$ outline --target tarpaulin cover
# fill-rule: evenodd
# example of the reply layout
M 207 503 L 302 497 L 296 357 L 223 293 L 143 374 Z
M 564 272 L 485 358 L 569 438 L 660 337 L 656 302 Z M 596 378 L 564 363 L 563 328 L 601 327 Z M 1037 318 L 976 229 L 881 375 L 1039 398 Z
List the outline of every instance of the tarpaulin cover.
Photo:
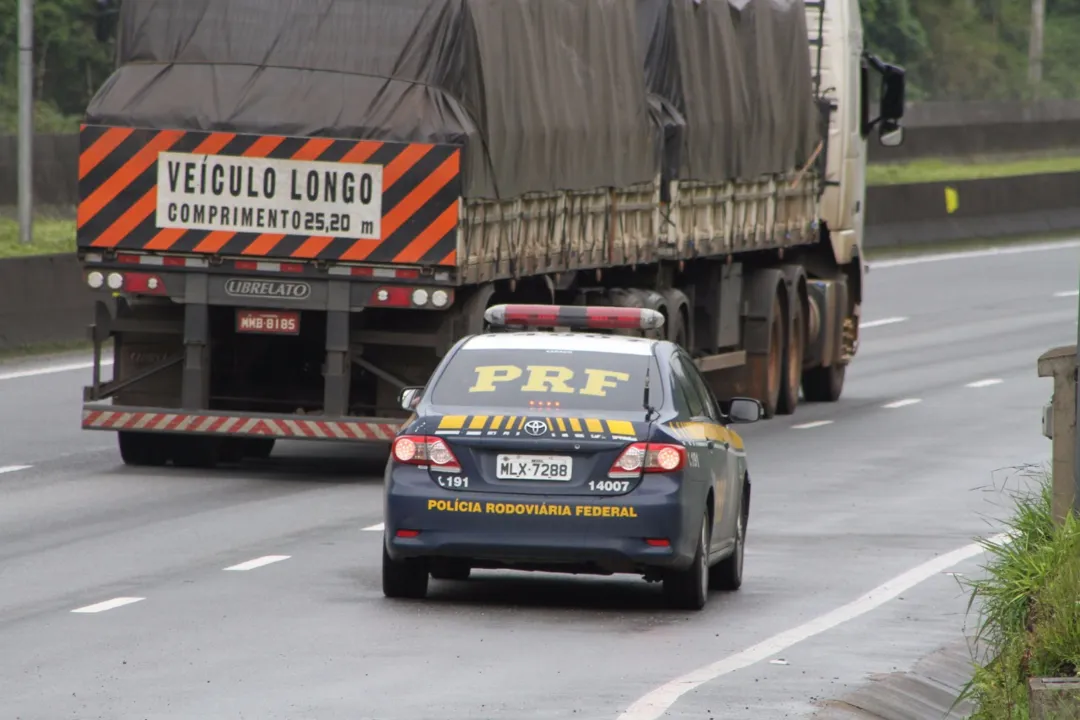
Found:
M 126 0 L 122 6 L 119 67 L 89 104 L 86 121 L 97 124 L 464 144 L 465 195 L 508 198 L 527 192 L 623 186 L 652 180 L 665 164 L 665 175 L 711 180 L 789 169 L 806 156 L 812 133 L 809 57 L 801 0 L 639 0 L 638 5 L 624 0 Z
M 713 181 L 787 171 L 808 161 L 819 138 L 804 3 L 800 0 L 638 0 L 639 48 L 654 114 L 662 118 L 668 143 L 664 154 L 682 179 Z

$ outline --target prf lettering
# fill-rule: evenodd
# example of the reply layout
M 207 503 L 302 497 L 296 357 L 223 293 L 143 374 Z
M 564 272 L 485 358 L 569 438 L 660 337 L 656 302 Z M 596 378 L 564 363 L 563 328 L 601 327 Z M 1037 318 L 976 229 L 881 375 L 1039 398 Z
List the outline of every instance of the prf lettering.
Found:
M 499 384 L 509 383 L 524 380 L 519 387 L 520 392 L 575 394 L 599 397 L 605 397 L 608 390 L 617 388 L 619 383 L 630 380 L 630 375 L 626 373 L 599 369 L 584 369 L 584 384 L 577 390 L 571 382 L 576 376 L 570 368 L 559 366 L 530 365 L 523 368 L 511 365 L 476 366 L 476 382 L 468 389 L 471 393 L 494 392 Z

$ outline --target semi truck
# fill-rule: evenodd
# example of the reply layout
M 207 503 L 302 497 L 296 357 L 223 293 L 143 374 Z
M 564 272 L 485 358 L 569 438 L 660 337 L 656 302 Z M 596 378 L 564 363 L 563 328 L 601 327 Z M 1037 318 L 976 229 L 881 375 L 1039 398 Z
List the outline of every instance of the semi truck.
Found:
M 738 395 L 760 399 L 768 416 L 794 413 L 799 402 L 835 402 L 858 348 L 864 277 L 865 164 L 870 137 L 889 147 L 903 142 L 904 71 L 865 50 L 856 0 L 217 0 L 125 0 L 119 19 L 116 68 L 86 108 L 79 164 L 78 251 L 85 283 L 98 294 L 90 331 L 94 349 L 93 379 L 84 390 L 82 428 L 116 432 L 124 464 L 203 467 L 269 456 L 277 439 L 388 445 L 409 411 L 399 391 L 424 384 L 441 357 L 462 336 L 485 331 L 484 311 L 501 302 L 647 307 L 665 316 L 659 333 L 688 349 L 720 400 Z

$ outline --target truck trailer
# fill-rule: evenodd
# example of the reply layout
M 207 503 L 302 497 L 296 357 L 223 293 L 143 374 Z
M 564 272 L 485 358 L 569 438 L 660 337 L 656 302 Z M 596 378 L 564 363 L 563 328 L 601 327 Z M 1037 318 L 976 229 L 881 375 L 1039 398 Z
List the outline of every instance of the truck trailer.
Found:
M 647 307 L 665 315 L 659 333 L 688 349 L 720 400 L 738 395 L 760 399 L 768 416 L 794 413 L 800 400 L 836 402 L 858 347 L 864 271 L 865 164 L 870 134 L 889 147 L 901 143 L 905 72 L 865 51 L 856 0 L 217 0 L 126 0 L 121 8 L 116 69 L 91 101 L 80 134 L 78 248 L 85 283 L 99 294 L 90 333 L 94 346 L 93 378 L 84 391 L 82 427 L 117 432 L 125 464 L 203 467 L 269 455 L 277 438 L 385 445 L 409 413 L 400 389 L 424 385 L 439 360 L 460 337 L 485 330 L 484 310 L 501 302 Z M 112 374 L 105 378 L 105 345 L 111 340 Z

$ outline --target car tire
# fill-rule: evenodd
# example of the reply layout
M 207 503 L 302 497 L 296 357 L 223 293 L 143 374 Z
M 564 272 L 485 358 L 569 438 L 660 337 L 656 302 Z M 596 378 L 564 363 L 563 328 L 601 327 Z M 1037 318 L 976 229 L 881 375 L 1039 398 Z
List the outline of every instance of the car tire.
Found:
M 707 511 L 703 516 L 696 549 L 693 559 L 689 567 L 684 570 L 669 572 L 663 582 L 663 591 L 668 605 L 673 608 L 688 610 L 701 610 L 707 602 L 709 577 L 708 552 L 710 539 L 709 516 Z
M 450 561 L 441 563 L 433 564 L 429 571 L 430 577 L 437 580 L 458 581 L 463 581 L 468 580 L 471 574 L 471 568 L 468 564 Z
M 384 540 L 382 563 L 382 587 L 385 598 L 396 598 L 423 599 L 427 593 L 429 574 L 423 559 L 412 558 L 401 560 L 394 560 L 389 556 Z
M 714 590 L 729 591 L 735 591 L 741 587 L 743 574 L 747 518 L 745 512 L 740 512 L 737 518 L 736 527 L 735 546 L 733 552 L 727 557 L 709 570 L 709 588 Z

